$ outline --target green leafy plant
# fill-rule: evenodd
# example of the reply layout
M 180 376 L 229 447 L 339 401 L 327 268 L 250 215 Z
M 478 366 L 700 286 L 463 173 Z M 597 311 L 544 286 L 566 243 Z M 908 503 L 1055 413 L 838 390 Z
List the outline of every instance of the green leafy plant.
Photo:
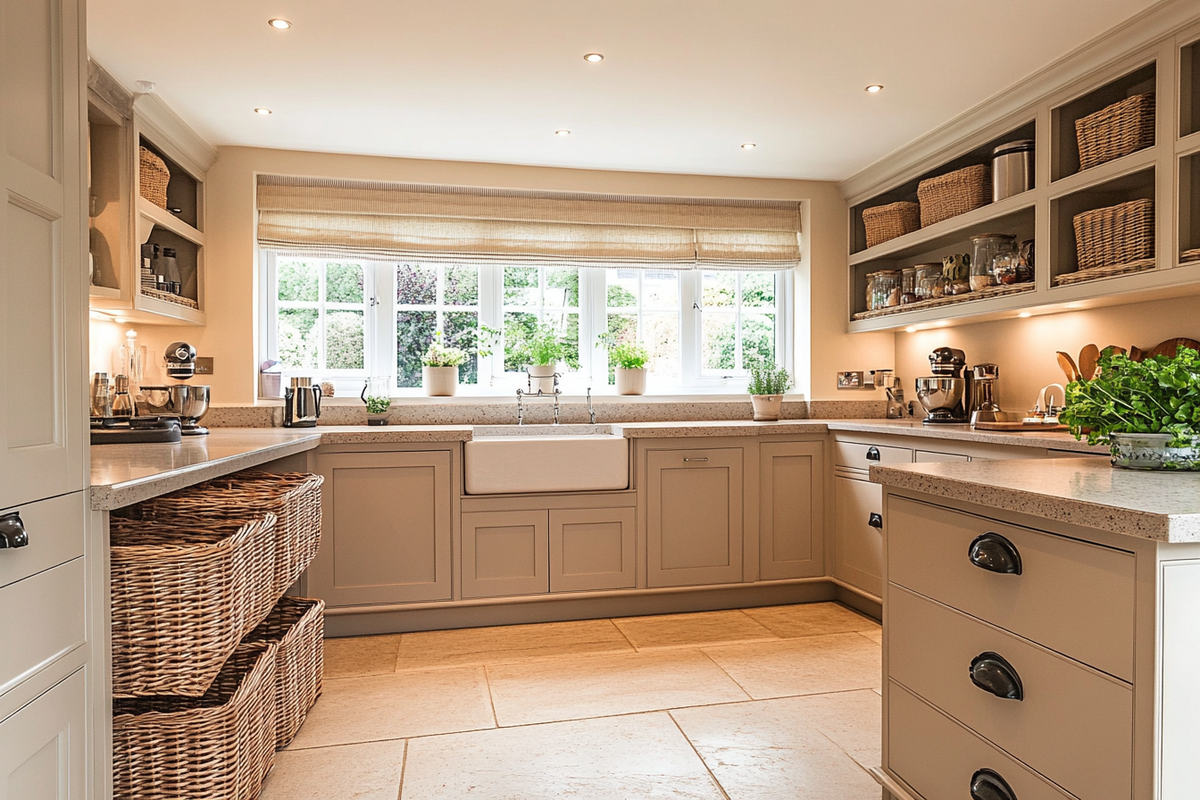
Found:
M 620 342 L 610 333 L 603 333 L 598 338 L 599 343 L 607 349 L 611 362 L 617 367 L 624 369 L 635 369 L 644 368 L 650 357 L 649 351 L 641 344 L 637 342 Z
M 545 366 L 564 363 L 573 368 L 579 368 L 578 359 L 566 336 L 560 333 L 553 325 L 546 323 L 536 323 L 530 332 L 516 326 L 507 330 L 506 359 L 510 359 L 522 366 Z M 500 333 L 485 327 L 484 333 L 494 338 Z
M 366 397 L 366 405 L 367 413 L 374 415 L 387 413 L 391 404 L 390 398 L 373 396 Z
M 750 366 L 750 378 L 748 386 L 749 395 L 783 395 L 792 385 L 791 378 L 786 370 L 777 367 L 773 363 Z
M 1077 439 L 1087 436 L 1089 444 L 1099 444 L 1107 441 L 1111 433 L 1162 433 L 1172 435 L 1171 447 L 1189 446 L 1194 436 L 1200 434 L 1200 354 L 1189 348 L 1180 348 L 1174 358 L 1159 356 L 1136 362 L 1119 352 L 1105 350 L 1098 360 L 1099 375 L 1089 381 L 1073 381 L 1066 386 L 1066 406 L 1059 420 L 1069 426 Z
M 465 363 L 469 354 L 464 350 L 456 347 L 443 345 L 441 332 L 438 332 L 421 359 L 422 366 L 431 367 L 458 367 Z

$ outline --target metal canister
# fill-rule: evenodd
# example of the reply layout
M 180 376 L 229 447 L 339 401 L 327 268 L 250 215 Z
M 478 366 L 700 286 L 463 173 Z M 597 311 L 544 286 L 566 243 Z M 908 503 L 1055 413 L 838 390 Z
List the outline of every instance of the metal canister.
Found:
M 993 151 L 992 174 L 994 203 L 1033 188 L 1034 160 L 1034 139 L 1012 141 L 996 147 Z

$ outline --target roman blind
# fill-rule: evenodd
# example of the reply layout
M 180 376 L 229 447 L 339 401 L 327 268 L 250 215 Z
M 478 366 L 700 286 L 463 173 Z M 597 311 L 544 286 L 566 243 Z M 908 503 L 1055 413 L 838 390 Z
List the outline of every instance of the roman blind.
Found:
M 258 243 L 285 252 L 323 257 L 370 256 L 428 261 L 469 259 L 527 263 L 611 267 L 637 266 L 672 269 L 778 270 L 794 268 L 799 262 L 800 201 L 776 201 L 647 197 L 389 183 L 260 175 L 257 184 Z

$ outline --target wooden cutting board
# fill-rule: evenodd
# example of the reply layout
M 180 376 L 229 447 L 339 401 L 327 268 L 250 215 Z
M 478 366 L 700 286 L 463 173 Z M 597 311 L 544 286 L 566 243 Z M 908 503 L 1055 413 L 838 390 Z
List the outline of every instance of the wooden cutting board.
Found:
M 1068 426 L 1061 424 L 1038 424 L 1019 422 L 978 422 L 973 427 L 977 430 L 1001 431 L 1006 432 L 1051 432 L 1068 430 Z

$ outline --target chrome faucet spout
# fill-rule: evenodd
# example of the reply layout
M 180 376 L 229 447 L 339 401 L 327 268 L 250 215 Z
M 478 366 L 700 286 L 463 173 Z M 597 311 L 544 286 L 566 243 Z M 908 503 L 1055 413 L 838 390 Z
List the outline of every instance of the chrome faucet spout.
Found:
M 591 389 L 589 386 L 587 389 L 587 404 L 590 421 L 590 424 L 595 425 L 596 423 L 596 416 L 592 402 Z

